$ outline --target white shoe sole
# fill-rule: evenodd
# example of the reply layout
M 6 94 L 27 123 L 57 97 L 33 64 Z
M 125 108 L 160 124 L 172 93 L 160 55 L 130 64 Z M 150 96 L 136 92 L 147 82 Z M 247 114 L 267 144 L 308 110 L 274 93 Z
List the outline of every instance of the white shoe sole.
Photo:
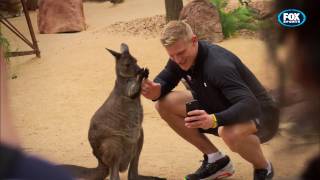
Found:
M 214 174 L 206 178 L 205 178 L 199 180 L 212 180 L 221 179 L 232 176 L 235 172 L 234 168 L 233 167 L 231 162 L 229 162 L 225 167 Z

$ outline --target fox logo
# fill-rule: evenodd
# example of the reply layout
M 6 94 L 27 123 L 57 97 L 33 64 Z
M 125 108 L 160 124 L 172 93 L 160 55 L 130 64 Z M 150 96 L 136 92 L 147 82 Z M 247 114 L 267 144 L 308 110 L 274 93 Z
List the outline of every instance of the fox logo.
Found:
M 283 22 L 287 23 L 291 22 L 289 23 L 300 23 L 300 19 L 299 17 L 300 13 L 284 13 L 283 16 Z
M 278 21 L 282 26 L 289 27 L 295 27 L 300 26 L 306 21 L 306 17 L 304 13 L 302 11 L 295 9 L 288 9 L 283 11 L 278 14 Z

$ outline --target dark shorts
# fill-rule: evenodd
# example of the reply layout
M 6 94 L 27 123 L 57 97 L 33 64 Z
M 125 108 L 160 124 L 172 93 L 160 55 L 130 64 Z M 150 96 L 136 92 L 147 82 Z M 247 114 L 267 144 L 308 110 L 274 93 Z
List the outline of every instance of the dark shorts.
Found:
M 252 121 L 256 124 L 257 130 L 258 130 L 256 134 L 259 138 L 262 144 L 263 143 L 269 141 L 277 132 L 279 125 L 279 109 L 275 106 L 270 106 L 262 108 L 262 114 L 260 117 L 253 120 L 250 121 Z M 198 129 L 200 133 L 205 133 L 212 134 L 216 136 L 220 136 L 218 134 L 218 128 L 203 129 L 199 128 L 201 129 Z

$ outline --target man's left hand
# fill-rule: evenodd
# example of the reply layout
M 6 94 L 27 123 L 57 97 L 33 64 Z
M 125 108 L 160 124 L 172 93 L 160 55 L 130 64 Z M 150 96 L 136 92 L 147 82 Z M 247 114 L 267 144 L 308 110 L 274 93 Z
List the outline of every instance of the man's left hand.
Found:
M 209 115 L 206 111 L 202 110 L 195 110 L 188 112 L 188 116 L 184 119 L 185 121 L 185 126 L 189 128 L 197 128 L 208 129 L 213 127 L 213 121 L 211 115 Z

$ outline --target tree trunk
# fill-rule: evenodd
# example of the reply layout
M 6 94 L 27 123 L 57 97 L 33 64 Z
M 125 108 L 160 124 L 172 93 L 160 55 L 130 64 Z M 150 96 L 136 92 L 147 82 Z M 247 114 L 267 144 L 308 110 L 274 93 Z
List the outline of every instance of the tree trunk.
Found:
M 179 19 L 180 11 L 182 10 L 183 6 L 183 0 L 165 0 L 166 16 L 166 21 L 168 22 L 172 20 L 177 20 Z
M 37 9 L 38 7 L 38 0 L 27 0 L 26 2 L 27 8 L 28 10 L 32 10 L 33 11 Z

